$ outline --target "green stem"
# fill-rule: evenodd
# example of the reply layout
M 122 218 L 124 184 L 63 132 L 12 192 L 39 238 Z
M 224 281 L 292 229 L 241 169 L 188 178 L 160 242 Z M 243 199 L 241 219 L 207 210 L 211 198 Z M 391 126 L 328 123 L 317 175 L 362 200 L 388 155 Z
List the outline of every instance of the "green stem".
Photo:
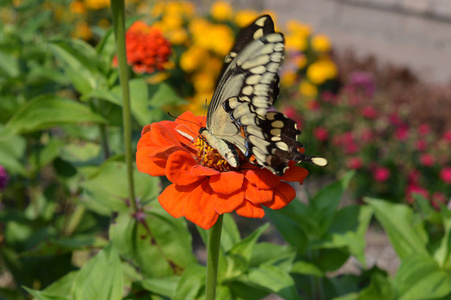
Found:
M 113 24 L 115 36 L 119 69 L 119 77 L 122 89 L 123 109 L 123 122 L 125 154 L 127 169 L 127 174 L 129 194 L 129 199 L 133 213 L 138 212 L 134 193 L 133 170 L 133 157 L 131 143 L 131 120 L 130 97 L 128 77 L 128 69 L 126 57 L 125 38 L 125 13 L 124 15 L 125 7 L 124 0 L 111 0 L 111 6 L 113 17 Z
M 214 226 L 208 231 L 207 259 L 206 287 L 206 300 L 213 300 L 215 299 L 218 268 L 219 252 L 220 248 L 221 230 L 222 232 L 223 215 L 219 215 L 218 219 Z
M 107 126 L 104 124 L 100 124 L 99 127 L 101 144 L 104 158 L 106 161 L 110 156 L 110 151 L 109 147 L 108 138 Z

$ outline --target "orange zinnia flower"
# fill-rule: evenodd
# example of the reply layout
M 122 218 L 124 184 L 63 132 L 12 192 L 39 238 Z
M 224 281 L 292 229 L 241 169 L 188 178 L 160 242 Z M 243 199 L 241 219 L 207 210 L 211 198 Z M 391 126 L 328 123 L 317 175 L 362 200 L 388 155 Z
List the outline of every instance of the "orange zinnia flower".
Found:
M 132 68 L 135 73 L 152 73 L 156 70 L 164 70 L 167 63 L 172 52 L 170 43 L 163 35 L 160 29 L 150 26 L 143 22 L 137 21 L 127 30 L 126 37 L 126 42 L 127 62 Z M 117 57 L 114 57 L 113 62 L 113 66 L 118 66 Z
M 141 138 L 138 144 L 136 158 L 138 171 L 155 176 L 166 176 L 173 184 L 167 187 L 158 198 L 161 205 L 168 213 L 177 218 L 183 216 L 192 222 L 205 229 L 209 229 L 214 225 L 220 214 L 228 213 L 234 211 L 239 215 L 251 218 L 260 218 L 264 216 L 263 205 L 272 209 L 282 209 L 295 198 L 295 190 L 286 181 L 302 183 L 308 174 L 307 170 L 301 167 L 295 166 L 293 161 L 283 176 L 278 176 L 266 169 L 261 169 L 244 160 L 239 168 L 232 168 L 219 154 L 216 150 L 208 146 L 198 135 L 199 130 L 205 123 L 205 117 L 198 117 L 187 111 L 174 121 L 161 121 L 144 127 Z

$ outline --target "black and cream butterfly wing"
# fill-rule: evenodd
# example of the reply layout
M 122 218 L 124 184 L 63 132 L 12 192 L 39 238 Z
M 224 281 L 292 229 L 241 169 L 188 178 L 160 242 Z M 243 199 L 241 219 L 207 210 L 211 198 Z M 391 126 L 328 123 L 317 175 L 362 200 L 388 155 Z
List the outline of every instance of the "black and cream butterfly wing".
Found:
M 259 166 L 264 167 L 279 175 L 284 173 L 289 161 L 298 161 L 308 158 L 297 150 L 303 146 L 297 141 L 297 137 L 300 132 L 296 127 L 296 123 L 279 112 L 268 111 L 269 107 L 273 105 L 278 96 L 279 88 L 279 77 L 277 73 L 282 63 L 284 56 L 284 36 L 280 33 L 275 33 L 273 21 L 268 14 L 260 17 L 240 33 L 235 45 L 225 59 L 223 69 L 207 113 L 206 131 L 201 130 L 209 143 L 217 148 L 220 153 L 233 165 L 237 161 L 232 146 L 237 147 L 249 161 Z

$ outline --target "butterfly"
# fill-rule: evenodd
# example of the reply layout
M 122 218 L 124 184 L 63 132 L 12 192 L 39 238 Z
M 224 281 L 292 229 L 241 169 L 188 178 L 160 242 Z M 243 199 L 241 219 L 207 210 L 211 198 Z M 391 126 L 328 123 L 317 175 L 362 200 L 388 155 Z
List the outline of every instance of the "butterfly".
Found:
M 319 166 L 325 166 L 327 162 L 326 158 L 305 155 L 298 150 L 303 146 L 298 140 L 298 135 L 302 133 L 297 128 L 296 122 L 288 118 L 280 112 L 269 110 L 276 100 L 279 93 L 279 78 L 278 73 L 284 58 L 284 34 L 275 32 L 272 18 L 268 15 L 262 15 L 247 27 L 241 30 L 232 49 L 225 57 L 220 77 L 208 108 L 206 126 L 201 128 L 199 132 L 203 139 L 212 147 L 233 167 L 241 165 L 237 148 L 242 152 L 248 161 L 257 166 L 266 168 L 278 175 L 284 175 L 290 161 L 298 162 L 303 161 L 309 162 Z

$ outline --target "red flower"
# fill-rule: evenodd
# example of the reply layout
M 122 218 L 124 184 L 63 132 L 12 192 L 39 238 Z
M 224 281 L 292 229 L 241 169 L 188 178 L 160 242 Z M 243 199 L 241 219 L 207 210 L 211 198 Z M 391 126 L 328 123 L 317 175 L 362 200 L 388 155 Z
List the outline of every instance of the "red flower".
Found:
M 425 199 L 428 199 L 429 198 L 429 194 L 427 190 L 419 186 L 415 185 L 409 185 L 406 190 L 406 199 L 408 203 L 413 203 L 414 201 L 413 194 L 418 194 L 422 195 Z
M 317 127 L 313 130 L 313 134 L 315 138 L 319 141 L 323 142 L 327 141 L 328 137 L 328 130 L 323 127 Z
M 418 127 L 418 131 L 419 135 L 423 136 L 429 134 L 431 130 L 429 125 L 427 124 L 422 124 Z
M 171 54 L 171 48 L 170 44 L 163 36 L 160 30 L 154 27 L 150 26 L 143 22 L 137 21 L 127 30 L 126 37 L 126 43 L 127 61 L 129 65 L 131 65 L 135 73 L 151 73 L 157 70 L 163 70 Z M 117 67 L 117 56 L 113 60 L 113 65 Z
M 420 156 L 420 161 L 423 166 L 431 167 L 434 163 L 434 157 L 430 154 L 425 153 Z
M 361 114 L 366 118 L 372 120 L 376 118 L 378 114 L 377 110 L 374 107 L 370 106 L 366 106 L 362 108 L 361 109 Z
M 350 157 L 346 162 L 347 167 L 350 169 L 360 169 L 363 165 L 362 159 L 358 157 Z
M 420 151 L 425 151 L 427 148 L 427 142 L 423 140 L 418 140 L 416 144 L 416 146 L 419 152 Z
M 443 136 L 443 137 L 447 142 L 451 142 L 451 130 L 447 131 L 446 131 Z
M 451 184 L 451 167 L 446 167 L 442 169 L 441 168 L 440 175 L 441 180 L 445 182 L 446 183 Z
M 374 172 L 373 177 L 376 181 L 380 182 L 383 182 L 387 180 L 390 176 L 390 171 L 388 168 L 379 166 L 374 169 Z
M 174 121 L 163 121 L 147 125 L 143 129 L 136 156 L 138 171 L 155 176 L 165 176 L 173 183 L 162 192 L 158 199 L 161 205 L 168 213 L 177 218 L 183 216 L 204 229 L 209 229 L 214 225 L 219 215 L 234 211 L 239 215 L 251 218 L 260 218 L 264 216 L 263 205 L 272 209 L 283 208 L 295 198 L 295 190 L 285 181 L 302 183 L 308 174 L 305 169 L 295 166 L 293 162 L 283 176 L 278 176 L 266 169 L 261 169 L 247 162 L 243 163 L 239 169 L 234 169 L 219 155 L 217 151 L 206 145 L 202 139 L 196 138 L 194 141 L 188 137 L 197 137 L 199 130 L 205 123 L 205 117 L 196 117 L 190 112 L 186 112 Z
M 437 210 L 441 209 L 440 208 L 440 203 L 446 205 L 447 200 L 444 194 L 440 192 L 435 192 L 432 196 L 432 198 L 431 203 L 433 207 Z
M 406 126 L 402 126 L 398 128 L 397 127 L 395 135 L 397 139 L 401 141 L 405 141 L 408 137 L 409 133 L 408 128 Z

